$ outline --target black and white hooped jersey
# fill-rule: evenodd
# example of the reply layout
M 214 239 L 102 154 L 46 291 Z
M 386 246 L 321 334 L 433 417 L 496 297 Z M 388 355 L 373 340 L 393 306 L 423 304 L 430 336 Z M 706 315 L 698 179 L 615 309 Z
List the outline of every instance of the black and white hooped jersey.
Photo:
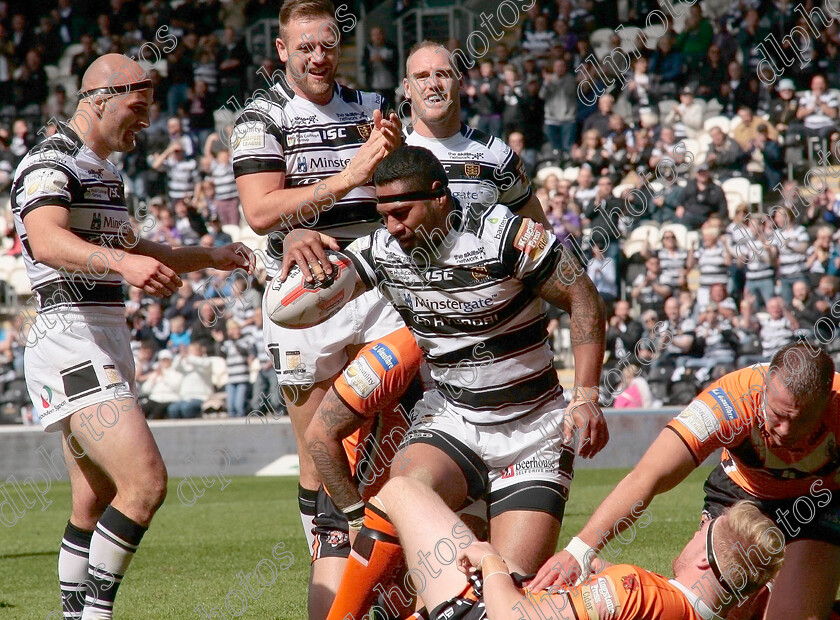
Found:
M 428 259 L 415 250 L 409 257 L 384 227 L 354 242 L 346 250 L 368 288 L 378 287 L 403 317 L 422 350 L 438 389 L 465 419 L 479 426 L 520 418 L 562 393 L 553 364 L 540 300 L 533 291 L 549 278 L 561 258 L 562 245 L 537 222 L 517 216 L 501 204 L 481 212 L 475 209 L 462 210 L 456 202 L 454 218 L 459 230 L 451 230 Z M 422 265 L 411 259 L 422 258 Z
M 259 172 L 285 172 L 285 188 L 317 183 L 342 171 L 370 135 L 373 111 L 385 107 L 382 95 L 355 90 L 336 84 L 331 102 L 320 106 L 297 95 L 283 77 L 271 88 L 245 106 L 236 119 L 231 139 L 233 169 L 236 177 Z M 353 190 L 316 218 L 306 219 L 307 212 L 302 212 L 306 226 L 336 237 L 342 246 L 359 237 L 370 233 L 373 228 L 382 224 L 376 209 L 375 187 L 369 183 Z M 269 244 L 269 254 L 277 258 L 283 251 L 272 237 Z
M 500 203 L 515 212 L 525 206 L 531 195 L 530 183 L 520 158 L 502 141 L 462 123 L 459 132 L 445 139 L 429 138 L 420 135 L 409 126 L 405 131 L 405 141 L 406 145 L 423 147 L 431 151 L 443 165 L 449 180 L 449 187 L 452 194 L 464 207 L 477 206 L 488 208 Z
M 25 267 L 41 310 L 77 307 L 108 307 L 120 309 L 124 307 L 122 286 L 123 278 L 116 271 L 109 271 L 102 277 L 95 275 L 121 256 L 119 248 L 128 240 L 129 216 L 125 202 L 123 181 L 120 172 L 110 161 L 102 159 L 87 147 L 72 128 L 63 124 L 57 133 L 31 149 L 17 168 L 11 188 L 11 204 L 16 230 L 22 242 Z M 59 206 L 68 209 L 70 231 L 90 243 L 108 248 L 92 257 L 85 273 L 53 268 L 34 259 L 23 218 L 35 209 L 49 205 Z

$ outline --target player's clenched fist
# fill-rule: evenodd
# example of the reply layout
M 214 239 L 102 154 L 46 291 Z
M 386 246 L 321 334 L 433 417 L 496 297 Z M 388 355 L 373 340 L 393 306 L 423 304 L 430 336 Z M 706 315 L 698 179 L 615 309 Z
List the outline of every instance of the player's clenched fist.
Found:
M 176 292 L 182 285 L 181 279 L 176 272 L 155 258 L 141 255 L 127 255 L 120 263 L 120 273 L 129 284 L 142 289 L 148 294 L 158 297 L 166 297 Z
M 594 457 L 607 443 L 609 438 L 609 433 L 605 419 L 598 402 L 597 389 L 594 388 L 588 391 L 583 388 L 576 388 L 572 398 L 565 411 L 563 422 L 563 430 L 566 440 L 575 444 L 579 456 L 586 458 Z
M 480 541 L 475 541 L 464 549 L 459 549 L 457 556 L 457 565 L 460 571 L 468 575 L 477 570 L 481 569 L 484 558 L 490 557 L 494 557 L 503 562 L 503 561 L 497 550 L 489 543 Z

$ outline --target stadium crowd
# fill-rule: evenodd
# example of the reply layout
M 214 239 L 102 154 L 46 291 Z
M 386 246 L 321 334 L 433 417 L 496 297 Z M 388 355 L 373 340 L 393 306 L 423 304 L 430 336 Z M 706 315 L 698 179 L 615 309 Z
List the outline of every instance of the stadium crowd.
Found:
M 794 12 L 793 3 L 753 0 L 695 3 L 661 37 L 633 29 L 636 39 L 618 36 L 617 2 L 559 0 L 534 4 L 512 36 L 464 71 L 461 99 L 463 122 L 505 140 L 520 157 L 558 238 L 578 253 L 609 308 L 605 395 L 615 389 L 617 372 L 629 387 L 615 400 L 618 407 L 686 403 L 715 378 L 745 364 L 768 360 L 775 350 L 801 336 L 824 343 L 830 352 L 840 355 L 834 336 L 840 317 L 834 306 L 840 298 L 840 195 L 827 186 L 805 199 L 799 193 L 809 165 L 837 164 L 840 104 L 839 24 Z M 218 246 L 231 241 L 231 229 L 245 229 L 228 149 L 232 115 L 213 113 L 233 99 L 244 102 L 277 68 L 277 58 L 250 54 L 244 42 L 244 27 L 261 18 L 276 19 L 275 3 L 269 0 L 187 0 L 174 7 L 162 0 L 91 2 L 59 0 L 26 13 L 0 0 L 0 174 L 9 256 L 20 254 L 8 207 L 9 186 L 15 167 L 28 150 L 75 110 L 75 91 L 68 88 L 99 54 L 116 51 L 137 57 L 143 41 L 157 41 L 163 60 L 148 71 L 155 85 L 150 127 L 139 137 L 136 151 L 118 157 L 133 207 L 148 201 L 147 217 L 138 222 L 143 235 L 170 244 Z M 137 289 L 126 290 L 126 318 L 132 330 L 143 407 L 149 417 L 192 417 L 217 411 L 240 417 L 252 409 L 283 412 L 272 363 L 263 348 L 260 304 L 266 276 L 264 268 L 253 279 L 206 271 L 189 275 L 178 294 L 162 304 Z M 357 75 L 338 75 L 343 84 L 380 92 L 395 104 L 401 95 L 397 51 L 379 27 L 369 31 Z M 781 39 L 797 24 L 809 35 L 808 62 L 795 64 L 770 86 L 757 77 L 761 43 L 768 35 Z M 13 307 L 1 333 L 0 360 L 5 366 L 3 404 L 21 370 L 26 316 Z M 620 80 L 599 57 L 621 47 L 640 52 Z M 559 366 L 565 362 L 564 316 L 550 321 Z M 656 2 L 630 2 L 630 23 L 643 27 Z M 457 40 L 448 41 L 449 49 L 463 48 Z M 602 77 L 581 84 L 583 75 Z

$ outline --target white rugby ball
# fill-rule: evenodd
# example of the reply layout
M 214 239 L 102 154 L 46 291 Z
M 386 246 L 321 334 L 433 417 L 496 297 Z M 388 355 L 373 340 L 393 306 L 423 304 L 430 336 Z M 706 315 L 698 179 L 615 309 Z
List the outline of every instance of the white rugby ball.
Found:
M 301 329 L 318 325 L 336 314 L 351 298 L 356 282 L 356 271 L 350 259 L 345 255 L 328 249 L 326 253 L 333 267 L 333 272 L 326 280 L 307 282 L 304 278 L 300 269 L 296 264 L 292 267 L 286 280 L 281 282 L 279 274 L 273 278 L 266 292 L 265 305 L 269 318 L 277 325 L 288 328 Z

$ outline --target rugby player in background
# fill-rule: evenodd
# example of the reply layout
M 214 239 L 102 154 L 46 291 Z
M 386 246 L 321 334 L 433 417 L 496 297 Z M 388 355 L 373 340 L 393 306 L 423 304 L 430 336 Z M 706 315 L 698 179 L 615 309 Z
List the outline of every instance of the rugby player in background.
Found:
M 452 195 L 458 199 L 462 206 L 479 205 L 489 208 L 501 203 L 517 214 L 539 222 L 550 229 L 546 216 L 538 199 L 532 191 L 521 160 L 502 140 L 472 128 L 461 122 L 460 83 L 451 54 L 443 45 L 430 41 L 422 41 L 412 48 L 406 61 L 406 76 L 403 81 L 405 97 L 411 104 L 411 119 L 405 130 L 405 141 L 407 145 L 420 146 L 431 150 L 444 166 Z
M 134 362 L 125 315 L 122 286 L 124 281 L 156 297 L 168 297 L 182 285 L 178 274 L 208 268 L 230 270 L 241 267 L 253 272 L 253 253 L 240 243 L 215 248 L 193 247 L 173 248 L 141 238 L 131 228 L 120 171 L 106 158 L 113 153 L 134 150 L 137 133 L 149 125 L 149 107 L 153 99 L 152 83 L 138 63 L 123 55 L 109 53 L 95 60 L 83 75 L 78 107 L 67 125 L 61 124 L 56 133 L 31 149 L 18 166 L 11 189 L 11 203 L 28 277 L 39 304 L 38 316 L 25 352 L 24 369 L 29 394 L 46 431 L 62 431 L 73 504 L 59 552 L 58 569 L 64 618 L 111 619 L 118 588 L 147 528 L 166 495 L 167 470 L 137 401 Z
M 335 8 L 329 0 L 286 0 L 280 8 L 277 53 L 286 70 L 273 75 L 274 86 L 256 95 L 237 117 L 232 136 L 232 162 L 245 218 L 258 234 L 309 228 L 329 232 L 343 246 L 379 225 L 374 188 L 368 182 L 377 164 L 401 143 L 400 125 L 395 113 L 383 120 L 384 102 L 379 94 L 356 91 L 336 83 L 341 34 Z M 264 335 L 293 424 L 300 463 L 299 504 L 303 526 L 313 557 L 309 597 L 309 617 L 315 620 L 325 617 L 349 553 L 348 521 L 361 522 L 365 506 L 359 501 L 348 503 L 343 496 L 336 505 L 326 493 L 317 491 L 322 483 L 303 436 L 317 407 L 336 381 L 359 398 L 358 404 L 365 412 L 392 411 L 401 397 L 419 397 L 418 385 L 406 395 L 406 389 L 417 377 L 421 354 L 396 311 L 374 291 L 356 300 L 324 324 L 305 330 L 285 330 L 264 317 Z M 340 373 L 365 348 L 392 352 L 400 363 L 381 372 L 377 379 L 393 391 L 380 389 L 369 392 Z M 270 235 L 267 255 L 278 260 L 282 253 L 281 235 Z M 413 402 L 404 402 L 402 411 L 412 411 Z M 399 416 L 385 416 L 388 421 L 399 422 Z M 273 265 L 267 265 L 269 275 L 275 275 Z M 361 438 L 356 445 L 367 446 L 368 442 Z
M 426 607 L 412 618 L 419 620 L 520 620 L 533 618 L 559 620 L 711 620 L 718 617 L 710 610 L 718 609 L 721 615 L 734 606 L 738 597 L 742 600 L 771 580 L 783 565 L 784 549 L 764 534 L 773 527 L 773 522 L 749 502 L 741 501 L 723 511 L 722 515 L 703 524 L 672 563 L 673 580 L 636 566 L 625 564 L 609 564 L 589 582 L 535 595 L 527 591 L 528 577 L 521 568 L 490 544 L 474 541 L 457 517 L 434 492 L 421 482 L 405 477 L 394 477 L 370 502 L 394 523 L 413 574 L 422 576 L 422 583 L 414 583 Z M 429 550 L 446 548 L 453 561 L 433 561 Z M 751 550 L 754 557 L 750 561 L 738 552 L 738 548 Z
M 379 287 L 400 312 L 424 352 L 435 385 L 417 405 L 415 417 L 390 476 L 413 476 L 439 493 L 450 507 L 456 510 L 478 499 L 487 499 L 491 542 L 526 570 L 534 570 L 554 551 L 571 479 L 575 447 L 583 458 L 596 455 L 608 441 L 608 430 L 598 405 L 598 385 L 604 348 L 604 306 L 591 281 L 553 235 L 536 222 L 512 214 L 505 206 L 465 209 L 451 196 L 443 166 L 427 148 L 404 146 L 382 161 L 374 174 L 378 203 L 387 226 L 351 244 L 346 251 L 359 272 L 356 294 Z M 349 565 L 329 618 L 336 620 L 363 615 L 401 552 L 388 518 L 368 506 L 362 530 L 370 544 L 353 546 L 363 560 Z M 570 312 L 575 369 L 575 392 L 567 407 L 546 340 L 540 298 Z M 321 244 L 330 240 L 313 232 L 285 242 L 284 273 L 295 262 L 307 276 L 311 265 L 327 263 Z
M 721 462 L 706 481 L 703 520 L 720 516 L 726 508 L 741 499 L 753 500 L 785 536 L 785 565 L 774 582 L 763 618 L 771 620 L 822 620 L 828 617 L 840 580 L 840 452 L 836 446 L 840 431 L 840 375 L 835 373 L 832 360 L 825 352 L 800 342 L 782 347 L 767 365 L 757 365 L 727 374 L 704 391 L 661 432 L 634 470 L 619 483 L 565 550 L 553 556 L 540 570 L 531 586 L 537 590 L 574 581 L 577 575 L 590 573 L 589 559 L 619 532 L 628 527 L 655 496 L 676 486 L 714 451 L 723 447 Z

